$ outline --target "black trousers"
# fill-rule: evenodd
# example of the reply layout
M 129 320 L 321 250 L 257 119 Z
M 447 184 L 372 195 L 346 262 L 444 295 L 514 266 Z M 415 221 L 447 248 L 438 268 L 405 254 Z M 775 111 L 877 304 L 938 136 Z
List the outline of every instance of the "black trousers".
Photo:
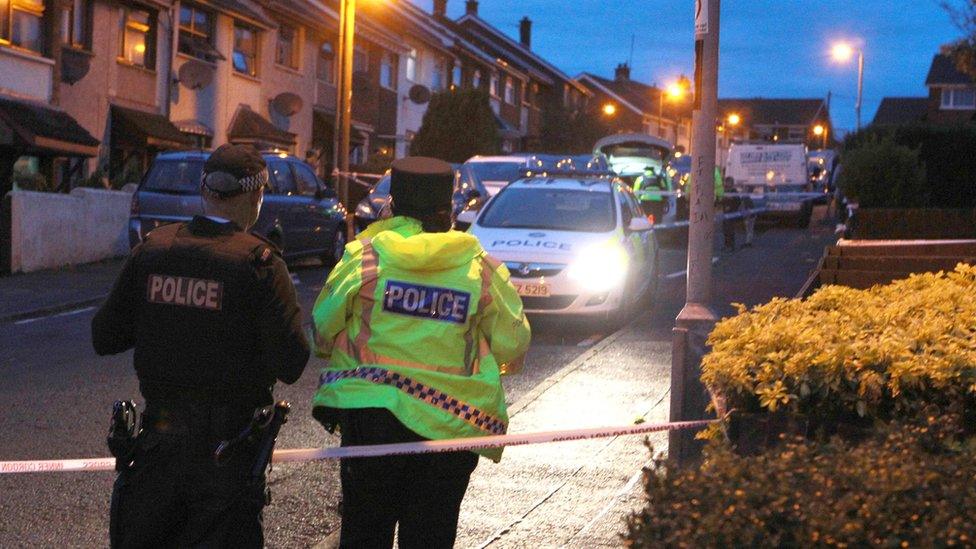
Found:
M 264 543 L 261 512 L 266 502 L 265 483 L 250 484 L 247 476 L 253 463 L 253 453 L 243 449 L 235 454 L 227 465 L 218 468 L 213 462 L 212 453 L 216 445 L 185 433 L 163 433 L 147 430 L 139 434 L 132 467 L 119 473 L 112 493 L 110 528 L 111 547 L 116 548 L 166 547 L 235 548 L 261 548 Z
M 398 536 L 400 548 L 452 548 L 455 542 L 459 509 L 471 475 L 477 465 L 478 456 L 470 451 L 434 454 L 342 459 L 340 469 L 342 488 L 342 518 L 340 548 L 389 548 L 393 546 L 395 525 L 399 524 Z M 385 409 L 344 410 L 341 420 L 342 446 L 368 445 L 420 441 L 424 439 L 408 429 Z

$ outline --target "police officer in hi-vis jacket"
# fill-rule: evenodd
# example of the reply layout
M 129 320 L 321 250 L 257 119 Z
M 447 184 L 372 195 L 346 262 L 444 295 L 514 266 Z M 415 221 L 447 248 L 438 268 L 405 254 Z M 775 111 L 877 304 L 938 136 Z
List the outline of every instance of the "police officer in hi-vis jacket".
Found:
M 249 423 L 255 409 L 272 403 L 272 389 L 277 380 L 293 384 L 301 375 L 310 354 L 293 285 L 278 249 L 271 243 L 246 232 L 258 218 L 269 175 L 263 159 L 253 147 L 225 145 L 215 151 L 204 165 L 201 189 L 206 215 L 155 229 L 132 251 L 109 297 L 92 321 L 92 340 L 98 355 L 115 354 L 134 348 L 134 365 L 146 406 L 132 453 L 119 459 L 122 466 L 113 490 L 110 534 L 112 547 L 263 547 L 261 512 L 266 502 L 263 468 L 256 481 L 252 475 L 257 449 L 250 445 L 238 448 L 223 467 L 215 464 L 214 453 L 220 441 L 234 439 Z
M 394 161 L 391 174 L 392 218 L 378 221 L 347 246 L 345 255 L 330 276 L 313 310 L 317 354 L 329 360 L 313 402 L 313 415 L 331 431 L 339 426 L 343 446 L 367 445 L 505 434 L 508 421 L 500 373 L 518 369 L 529 344 L 530 329 L 506 267 L 488 256 L 474 236 L 451 230 L 454 172 L 449 164 L 432 158 L 414 157 Z M 340 547 L 392 547 L 396 525 L 400 547 L 453 547 L 460 505 L 479 456 L 471 451 L 435 454 L 345 459 L 341 462 L 342 512 Z M 495 462 L 501 458 L 501 449 L 478 451 Z

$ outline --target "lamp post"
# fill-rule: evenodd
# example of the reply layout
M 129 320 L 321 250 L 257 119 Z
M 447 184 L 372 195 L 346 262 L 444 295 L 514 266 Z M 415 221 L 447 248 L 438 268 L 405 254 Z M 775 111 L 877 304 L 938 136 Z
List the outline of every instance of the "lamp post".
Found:
M 857 56 L 857 66 L 858 70 L 857 85 L 857 95 L 855 107 L 856 112 L 857 130 L 861 130 L 861 113 L 863 86 L 864 60 L 863 48 L 858 47 L 857 48 L 847 43 L 837 43 L 832 47 L 831 52 L 833 58 L 838 62 L 845 63 L 849 61 L 856 52 Z
M 711 308 L 712 264 L 715 232 L 715 189 L 712 183 L 716 164 L 716 121 L 718 117 L 718 72 L 719 66 L 720 0 L 696 0 L 695 37 L 696 67 L 691 151 L 692 161 L 688 246 L 686 303 L 676 319 L 672 342 L 670 421 L 684 421 L 704 418 L 708 399 L 707 392 L 700 380 L 702 358 L 707 351 L 707 338 L 717 319 Z M 671 431 L 669 435 L 668 459 L 680 465 L 694 463 L 701 458 L 702 444 L 692 431 Z
M 339 64 L 337 90 L 336 121 L 334 140 L 334 156 L 339 174 L 337 179 L 340 201 L 347 209 L 352 210 L 349 201 L 349 181 L 348 177 L 350 146 L 353 66 L 356 0 L 340 0 L 339 48 Z M 347 214 L 347 234 L 351 237 L 352 227 L 351 221 L 352 216 Z

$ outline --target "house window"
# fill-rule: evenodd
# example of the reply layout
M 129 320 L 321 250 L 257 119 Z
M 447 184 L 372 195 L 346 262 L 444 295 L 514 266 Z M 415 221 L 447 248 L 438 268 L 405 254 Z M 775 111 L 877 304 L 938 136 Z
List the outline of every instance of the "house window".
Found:
M 92 19 L 91 2 L 87 0 L 72 0 L 62 6 L 61 36 L 63 44 L 70 47 L 85 49 L 91 49 L 91 29 Z
M 455 63 L 452 71 L 451 80 L 451 85 L 452 89 L 461 87 L 462 83 L 462 69 L 460 63 Z
M 280 24 L 278 31 L 276 50 L 276 64 L 298 70 L 299 66 L 299 32 L 295 27 L 288 25 Z
M 257 30 L 251 27 L 235 22 L 234 31 L 233 66 L 235 71 L 239 73 L 251 76 L 257 76 L 258 42 L 258 37 Z
M 380 59 L 380 85 L 389 89 L 395 90 L 397 85 L 397 70 L 398 61 L 395 54 L 388 52 L 383 52 Z
M 354 73 L 367 73 L 369 69 L 369 64 L 368 53 L 366 49 L 358 46 L 354 47 L 353 62 L 353 69 Z
M 437 59 L 434 63 L 433 70 L 431 76 L 431 86 L 434 91 L 442 91 L 445 87 L 446 68 L 443 60 Z
M 201 9 L 191 4 L 182 4 L 180 10 L 178 52 L 209 61 L 213 61 L 220 58 L 220 54 L 213 48 L 214 18 L 212 13 Z
M 943 88 L 941 94 L 941 108 L 945 110 L 969 110 L 976 109 L 976 88 Z
M 331 42 L 326 41 L 320 46 L 317 63 L 317 78 L 321 81 L 331 84 L 335 83 L 335 56 L 334 47 Z
M 0 0 L 0 43 L 8 43 L 18 47 L 38 53 L 42 53 L 44 45 L 44 26 L 43 22 L 44 10 L 44 4 L 39 0 Z
M 152 69 L 154 68 L 155 46 L 154 32 L 155 24 L 155 14 L 145 10 L 122 7 L 120 14 L 120 42 L 119 57 L 132 65 Z
M 505 81 L 504 98 L 505 102 L 509 104 L 515 104 L 515 87 L 513 79 L 510 77 L 506 77 Z
M 495 97 L 499 97 L 499 78 L 498 74 L 494 73 L 490 76 L 489 93 Z
M 482 76 L 480 70 L 475 70 L 472 76 L 472 87 L 476 89 L 480 89 L 482 82 Z
M 418 53 L 415 48 L 411 48 L 407 54 L 406 65 L 406 78 L 412 82 L 416 82 L 418 73 Z

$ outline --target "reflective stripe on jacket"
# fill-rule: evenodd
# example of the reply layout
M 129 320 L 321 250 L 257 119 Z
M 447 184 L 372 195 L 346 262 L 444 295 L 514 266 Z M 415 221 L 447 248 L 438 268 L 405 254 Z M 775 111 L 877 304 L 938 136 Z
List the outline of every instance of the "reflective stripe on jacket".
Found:
M 473 235 L 458 232 L 424 233 L 416 219 L 392 218 L 365 239 L 347 246 L 345 257 L 332 273 L 314 308 L 316 353 L 330 360 L 313 401 L 313 408 L 338 409 L 383 407 L 389 410 L 407 427 L 425 438 L 438 439 L 505 434 L 508 422 L 499 363 L 519 364 L 528 346 L 530 330 L 506 267 L 489 257 Z M 480 453 L 497 461 L 501 455 L 500 448 Z

